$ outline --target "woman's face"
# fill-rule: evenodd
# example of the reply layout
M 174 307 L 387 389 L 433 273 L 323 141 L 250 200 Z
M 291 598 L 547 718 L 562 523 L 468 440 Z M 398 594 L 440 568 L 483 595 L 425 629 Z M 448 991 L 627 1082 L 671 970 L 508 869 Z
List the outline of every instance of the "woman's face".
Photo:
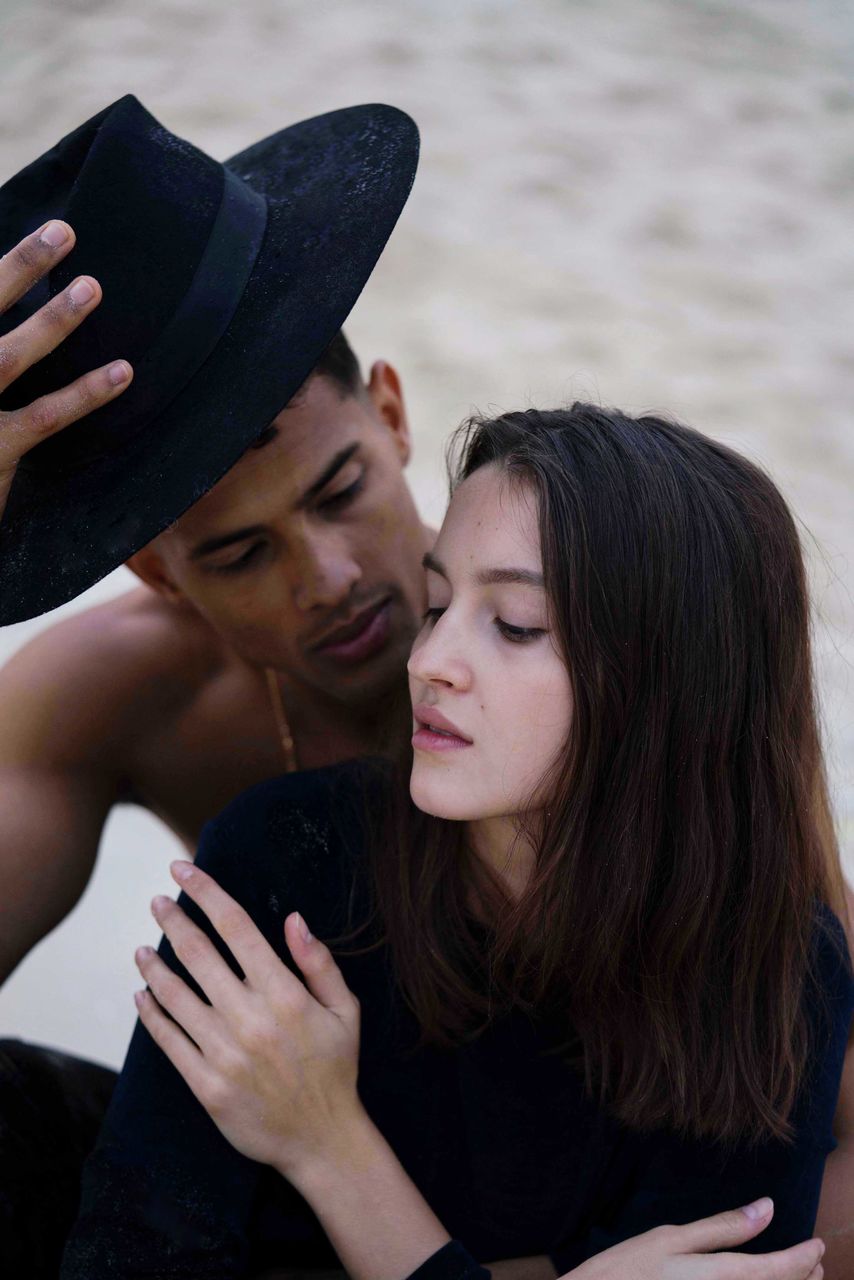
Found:
M 463 821 L 500 818 L 537 809 L 543 803 L 539 785 L 566 741 L 572 709 L 568 673 L 551 634 L 542 571 L 536 498 L 528 486 L 510 481 L 495 463 L 477 470 L 456 489 L 432 554 L 427 559 L 428 611 L 408 664 L 414 726 L 411 795 L 418 808 L 437 816 Z

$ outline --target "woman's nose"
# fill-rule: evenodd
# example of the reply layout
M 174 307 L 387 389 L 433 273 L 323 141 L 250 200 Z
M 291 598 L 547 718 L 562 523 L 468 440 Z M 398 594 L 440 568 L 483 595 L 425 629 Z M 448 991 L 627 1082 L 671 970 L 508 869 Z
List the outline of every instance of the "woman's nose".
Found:
M 472 668 L 461 647 L 461 638 L 456 632 L 447 616 L 443 616 L 432 625 L 432 629 L 416 638 L 407 666 L 410 679 L 427 684 L 440 685 L 463 692 L 472 685 Z

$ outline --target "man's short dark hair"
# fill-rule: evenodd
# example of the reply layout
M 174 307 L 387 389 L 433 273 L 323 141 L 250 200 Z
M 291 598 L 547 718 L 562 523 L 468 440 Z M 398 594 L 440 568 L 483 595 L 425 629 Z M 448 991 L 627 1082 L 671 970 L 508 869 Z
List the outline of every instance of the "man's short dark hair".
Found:
M 355 395 L 362 387 L 361 373 L 358 361 L 343 331 L 339 330 L 320 358 L 311 375 L 321 375 L 330 379 L 344 395 Z

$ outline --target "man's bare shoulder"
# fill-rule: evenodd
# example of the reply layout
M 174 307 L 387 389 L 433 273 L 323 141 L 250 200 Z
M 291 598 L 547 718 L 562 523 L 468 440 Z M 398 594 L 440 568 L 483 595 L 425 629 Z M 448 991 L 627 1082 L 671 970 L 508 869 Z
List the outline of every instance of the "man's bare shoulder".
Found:
M 222 666 L 225 656 L 221 642 L 204 621 L 186 610 L 169 605 L 147 587 L 140 587 L 46 628 L 14 654 L 0 673 L 0 719 L 14 717 L 14 739 L 19 748 L 29 740 L 43 753 L 47 731 L 54 742 L 62 742 L 75 758 L 89 742 L 103 752 L 132 730 L 137 736 L 189 703 Z

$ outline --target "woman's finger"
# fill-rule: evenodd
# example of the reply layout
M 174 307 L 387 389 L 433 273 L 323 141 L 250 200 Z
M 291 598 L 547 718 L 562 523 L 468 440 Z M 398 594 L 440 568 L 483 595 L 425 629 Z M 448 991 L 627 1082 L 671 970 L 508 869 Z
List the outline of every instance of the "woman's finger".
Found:
M 227 1014 L 239 1009 L 246 993 L 243 985 L 203 931 L 191 921 L 176 902 L 166 896 L 158 896 L 152 902 L 152 913 L 172 946 L 176 956 L 187 971 L 195 980 L 212 1005 Z
M 151 947 L 140 947 L 135 954 L 135 963 L 159 1005 L 192 1039 L 202 1051 L 206 1051 L 212 1028 L 212 1011 L 209 1005 L 200 1000 L 181 978 L 169 968 Z
M 303 975 L 311 994 L 323 1005 L 340 1016 L 349 1019 L 358 1013 L 359 1006 L 356 998 L 349 989 L 337 964 L 327 946 L 312 935 L 301 915 L 295 912 L 289 915 L 285 922 L 285 936 L 290 952 Z
M 173 876 L 187 895 L 199 906 L 234 956 L 251 986 L 261 991 L 273 979 L 293 987 L 296 992 L 303 993 L 302 984 L 287 968 L 263 936 L 247 912 L 206 873 L 191 863 L 179 860 L 170 864 Z
M 773 1217 L 774 1205 L 770 1198 L 765 1197 L 744 1207 L 726 1211 L 676 1228 L 670 1228 L 678 1235 L 678 1251 L 688 1253 L 731 1249 L 754 1238 L 767 1227 Z
M 198 1099 L 202 1102 L 212 1078 L 202 1054 L 185 1033 L 160 1009 L 154 996 L 148 991 L 136 992 L 134 997 L 139 1017 L 154 1041 L 165 1054 Z
M 19 300 L 73 248 L 75 241 L 75 233 L 69 225 L 59 220 L 52 220 L 26 237 L 0 259 L 0 312 L 4 312 Z
M 811 1280 L 817 1270 L 821 1271 L 821 1259 L 824 1253 L 824 1245 L 821 1240 L 813 1239 L 779 1252 L 749 1256 L 738 1253 L 721 1253 L 714 1255 L 715 1268 L 710 1274 L 710 1280 Z

